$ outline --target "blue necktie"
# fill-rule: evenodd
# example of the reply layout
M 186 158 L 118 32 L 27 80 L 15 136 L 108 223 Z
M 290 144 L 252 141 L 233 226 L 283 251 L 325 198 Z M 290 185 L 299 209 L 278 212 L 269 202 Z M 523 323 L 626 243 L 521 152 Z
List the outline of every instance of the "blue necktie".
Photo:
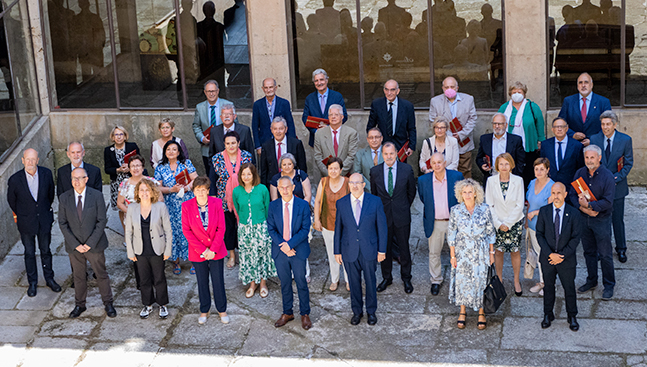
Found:
M 556 212 L 555 217 L 554 223 L 555 237 L 555 250 L 556 252 L 558 248 L 558 244 L 560 237 L 560 217 L 559 212 L 560 214 L 560 209 L 556 207 L 555 212 Z
M 215 126 L 216 124 L 216 120 L 215 107 L 217 106 L 210 106 L 210 122 L 211 126 Z
M 562 166 L 563 161 L 562 144 L 564 142 L 558 142 L 558 149 L 557 156 L 558 154 L 557 161 L 557 169 L 559 170 Z
M 607 146 L 605 150 L 605 153 L 607 161 L 610 159 L 611 151 L 611 141 L 608 137 L 607 142 Z

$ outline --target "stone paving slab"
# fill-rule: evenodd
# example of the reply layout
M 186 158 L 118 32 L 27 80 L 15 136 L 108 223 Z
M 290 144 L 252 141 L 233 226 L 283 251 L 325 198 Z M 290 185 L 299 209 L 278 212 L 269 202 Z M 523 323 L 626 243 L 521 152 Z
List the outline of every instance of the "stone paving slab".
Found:
M 61 285 L 65 283 L 69 279 L 71 279 L 71 268 L 69 258 L 68 256 L 53 256 L 52 262 L 54 273 L 54 277 L 55 281 Z M 43 276 L 41 263 L 40 256 L 37 256 L 37 268 L 39 273 L 38 280 L 38 286 L 40 291 L 46 287 L 45 280 Z M 26 273 L 24 273 L 19 282 L 19 285 L 27 287 L 29 284 Z
M 154 313 L 146 319 L 140 319 L 139 314 L 141 308 L 136 308 L 116 307 L 118 317 L 114 318 L 106 318 L 100 325 L 98 339 L 105 341 L 118 341 L 123 340 L 123 336 L 127 334 L 130 339 L 141 339 L 152 343 L 159 344 L 166 335 L 173 321 L 177 314 L 177 310 L 173 308 L 169 309 L 169 316 L 165 319 L 160 319 L 158 315 L 158 308 L 154 306 Z
M 218 348 L 232 352 L 238 349 L 243 345 L 253 319 L 249 316 L 237 315 L 230 315 L 230 324 L 221 324 L 218 314 L 214 311 L 210 316 L 204 325 L 198 325 L 198 320 L 199 314 L 188 314 L 184 315 L 173 331 L 172 336 L 169 341 L 169 345 L 173 345 L 189 347 L 194 346 L 201 346 L 210 347 L 218 346 Z
M 160 349 L 157 345 L 143 340 L 126 340 L 120 343 L 99 343 L 94 345 L 84 353 L 83 358 L 76 366 L 81 367 L 92 367 L 108 365 L 112 366 L 145 367 L 149 366 L 155 357 L 155 353 Z
M 48 288 L 38 288 L 37 296 L 33 297 L 29 297 L 26 293 L 15 308 L 22 310 L 50 310 L 58 299 L 61 293 L 56 293 L 52 291 Z
M 98 321 L 94 320 L 77 318 L 78 319 L 58 319 L 45 322 L 42 326 L 38 334 L 39 336 L 56 337 L 60 336 L 73 337 L 89 337 L 98 324 Z
M 37 326 L 10 326 L 4 325 L 0 327 L 0 343 L 26 343 L 33 338 L 34 334 L 37 329 Z
M 13 310 L 11 311 L 0 311 L 0 325 L 4 325 L 11 326 L 9 325 L 20 326 L 37 326 L 41 324 L 49 312 L 44 311 L 25 311 Z
M 14 309 L 17 304 L 27 292 L 27 288 L 17 287 L 0 287 L 0 309 Z
M 644 303 L 628 301 L 609 301 L 607 302 L 600 302 L 597 307 L 594 317 L 597 318 L 623 319 L 632 320 L 630 319 L 641 320 L 647 320 L 647 308 Z
M 60 366 L 74 366 L 81 356 L 87 345 L 86 341 L 78 339 L 64 338 L 36 337 L 25 354 L 21 367 L 41 367 L 46 364 L 46 361 L 51 361 Z
M 18 282 L 22 276 L 25 271 L 24 257 L 22 256 L 6 256 L 0 268 L 0 286 L 15 286 Z
M 623 356 L 612 354 L 578 353 L 563 353 L 551 351 L 535 351 L 521 350 L 517 351 L 503 350 L 495 350 L 490 355 L 489 361 L 492 365 L 501 366 L 552 366 L 559 367 L 563 366 L 576 367 L 618 367 L 625 366 L 624 360 Z

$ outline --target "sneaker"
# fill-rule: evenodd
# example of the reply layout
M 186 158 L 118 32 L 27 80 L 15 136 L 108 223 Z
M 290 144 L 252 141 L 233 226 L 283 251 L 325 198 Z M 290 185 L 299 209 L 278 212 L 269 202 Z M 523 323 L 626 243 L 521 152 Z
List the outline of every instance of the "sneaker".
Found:
M 538 293 L 539 296 L 544 296 L 544 291 L 542 288 Z
M 530 292 L 533 293 L 537 293 L 541 290 L 543 289 L 544 285 L 543 283 L 537 283 L 536 285 L 530 288 Z
M 166 306 L 160 306 L 159 312 L 159 316 L 161 319 L 165 319 L 168 315 L 169 314 Z
M 144 319 L 149 317 L 148 316 L 153 312 L 153 310 L 152 306 L 144 306 L 141 312 L 140 313 L 140 318 Z

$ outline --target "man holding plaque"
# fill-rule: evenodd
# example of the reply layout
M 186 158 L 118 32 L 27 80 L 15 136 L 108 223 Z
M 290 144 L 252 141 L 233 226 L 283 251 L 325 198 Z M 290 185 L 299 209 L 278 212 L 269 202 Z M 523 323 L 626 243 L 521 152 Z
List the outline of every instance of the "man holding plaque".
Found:
M 476 159 L 476 164 L 482 172 L 484 176 L 484 186 L 493 171 L 493 165 L 499 155 L 505 153 L 509 153 L 512 157 L 515 163 L 515 167 L 511 172 L 518 176 L 522 175 L 525 158 L 525 150 L 523 146 L 523 141 L 521 137 L 507 132 L 508 125 L 506 116 L 502 113 L 497 113 L 493 115 L 492 124 L 493 133 L 485 134 L 480 137 L 480 143 Z
M 616 186 L 613 174 L 605 167 L 601 165 L 602 153 L 601 148 L 592 144 L 584 148 L 584 154 L 585 166 L 576 171 L 569 193 L 570 201 L 579 206 L 583 218 L 582 233 L 581 237 L 588 274 L 585 284 L 578 288 L 578 293 L 583 293 L 595 288 L 598 283 L 597 267 L 598 259 L 601 263 L 602 274 L 604 289 L 601 299 L 606 300 L 612 299 L 615 283 L 614 268 L 611 241 L 611 218 Z
M 329 119 L 329 115 L 330 107 L 335 104 L 340 105 L 343 111 L 343 119 L 342 123 L 346 122 L 348 116 L 343 97 L 341 93 L 328 89 L 328 75 L 324 69 L 319 68 L 314 71 L 312 75 L 312 79 L 316 89 L 317 90 L 306 97 L 305 103 L 302 116 L 302 120 L 310 132 L 309 145 L 314 148 L 315 140 L 315 134 L 318 128 L 313 126 L 319 123 L 320 127 L 327 124 L 325 120 Z M 343 166 L 347 167 L 345 161 Z
M 450 129 L 453 137 L 457 139 L 459 144 L 459 160 L 458 171 L 462 173 L 465 178 L 471 178 L 471 162 L 472 152 L 474 148 L 473 135 L 473 130 L 476 124 L 477 116 L 473 97 L 464 93 L 458 93 L 458 84 L 455 78 L 450 76 L 444 79 L 442 84 L 443 94 L 433 97 L 430 102 L 429 121 L 434 121 L 436 116 L 441 115 L 447 118 L 450 122 Z
M 591 144 L 597 145 L 602 151 L 602 156 L 601 163 L 612 172 L 616 186 L 615 197 L 613 202 L 612 221 L 613 230 L 616 244 L 616 251 L 618 256 L 618 260 L 622 263 L 627 262 L 626 249 L 626 244 L 624 220 L 624 201 L 629 192 L 628 188 L 627 177 L 633 165 L 632 138 L 626 134 L 617 131 L 618 117 L 613 111 L 605 111 L 600 115 L 601 123 L 601 132 L 594 135 L 590 138 Z
M 342 126 L 344 109 L 342 105 L 334 104 L 328 108 L 328 114 L 331 126 L 322 128 L 316 136 L 314 142 L 314 154 L 315 162 L 322 176 L 327 176 L 327 168 L 324 162 L 327 159 L 333 157 L 339 157 L 343 162 L 342 176 L 347 176 L 353 169 L 355 156 L 357 152 L 359 143 L 357 131 L 350 127 L 346 126 Z

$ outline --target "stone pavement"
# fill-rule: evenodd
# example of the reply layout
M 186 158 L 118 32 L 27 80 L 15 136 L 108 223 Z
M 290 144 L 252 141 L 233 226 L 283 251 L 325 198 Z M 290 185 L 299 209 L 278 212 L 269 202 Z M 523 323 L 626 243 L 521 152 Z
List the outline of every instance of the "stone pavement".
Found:
M 74 290 L 70 288 L 70 268 L 58 225 L 54 226 L 52 242 L 56 279 L 63 287 L 63 293 L 54 293 L 45 287 L 41 276 L 37 297 L 28 298 L 21 243 L 17 243 L 0 266 L 0 366 L 183 366 L 201 363 L 216 366 L 320 366 L 369 366 L 389 363 L 398 366 L 436 365 L 565 366 L 647 366 L 647 293 L 644 288 L 647 277 L 647 242 L 643 238 L 646 226 L 647 191 L 643 188 L 632 188 L 626 210 L 629 261 L 624 264 L 615 261 L 617 284 L 613 301 L 601 301 L 601 289 L 578 296 L 580 331 L 575 333 L 568 330 L 562 292 L 558 290 L 556 320 L 550 329 L 541 330 L 542 299 L 528 291 L 536 280 L 523 280 L 523 297 L 509 296 L 500 310 L 488 318 L 487 330 L 476 330 L 476 313 L 469 310 L 466 330 L 455 328 L 458 309 L 447 301 L 448 284 L 444 282 L 439 296 L 429 295 L 427 244 L 422 227 L 421 204 L 416 198 L 411 240 L 414 293 L 405 295 L 400 279 L 378 297 L 378 324 L 352 326 L 349 294 L 343 285 L 335 292 L 328 291 L 328 266 L 321 235 L 315 235 L 310 263 L 312 268 L 311 296 L 313 328 L 306 332 L 297 320 L 278 330 L 272 325 L 282 312 L 278 279 L 269 280 L 269 298 L 244 298 L 246 288 L 237 278 L 237 269 L 224 271 L 231 324 L 221 325 L 216 312 L 203 327 L 198 325 L 198 298 L 195 277 L 189 274 L 190 263 L 184 264 L 182 274 L 176 277 L 167 266 L 170 299 L 168 320 L 160 320 L 155 316 L 143 321 L 137 316 L 142 306 L 123 244 L 122 229 L 116 213 L 110 210 L 107 233 L 111 244 L 106 254 L 118 315 L 114 320 L 106 317 L 94 281 L 88 295 L 88 311 L 75 321 L 67 318 L 74 305 Z M 512 295 L 512 270 L 507 256 L 503 281 Z M 580 245 L 577 285 L 582 284 L 586 273 Z M 446 248 L 443 255 L 445 278 L 449 278 L 448 253 Z

